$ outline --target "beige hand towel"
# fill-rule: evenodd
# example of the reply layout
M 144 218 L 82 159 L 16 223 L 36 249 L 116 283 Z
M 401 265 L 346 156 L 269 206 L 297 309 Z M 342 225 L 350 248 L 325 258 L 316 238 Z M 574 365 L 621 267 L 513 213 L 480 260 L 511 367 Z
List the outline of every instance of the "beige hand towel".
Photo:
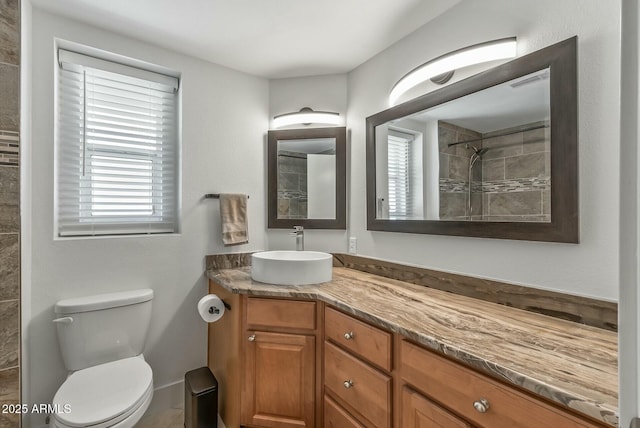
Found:
M 220 207 L 222 230 L 222 240 L 225 245 L 235 245 L 248 243 L 248 231 L 247 204 L 248 196 L 244 194 L 220 194 Z

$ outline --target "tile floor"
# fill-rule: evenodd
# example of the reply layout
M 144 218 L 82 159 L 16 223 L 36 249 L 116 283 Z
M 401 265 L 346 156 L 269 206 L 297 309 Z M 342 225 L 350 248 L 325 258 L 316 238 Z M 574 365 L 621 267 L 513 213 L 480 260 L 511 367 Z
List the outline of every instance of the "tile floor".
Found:
M 153 415 L 143 417 L 135 428 L 184 428 L 184 411 L 180 408 L 172 408 Z M 225 428 L 224 424 L 218 416 L 218 428 Z
M 143 417 L 135 428 L 184 428 L 184 414 L 183 409 L 168 409 L 153 415 Z

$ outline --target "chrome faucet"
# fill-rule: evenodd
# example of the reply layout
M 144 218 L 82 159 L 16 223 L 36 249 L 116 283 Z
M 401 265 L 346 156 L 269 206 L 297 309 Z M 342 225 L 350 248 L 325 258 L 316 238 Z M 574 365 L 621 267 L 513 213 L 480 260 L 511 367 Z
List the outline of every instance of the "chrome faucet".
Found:
M 296 238 L 296 250 L 299 251 L 304 251 L 304 231 L 303 226 L 294 226 L 294 231 L 289 233 L 291 236 L 295 236 Z

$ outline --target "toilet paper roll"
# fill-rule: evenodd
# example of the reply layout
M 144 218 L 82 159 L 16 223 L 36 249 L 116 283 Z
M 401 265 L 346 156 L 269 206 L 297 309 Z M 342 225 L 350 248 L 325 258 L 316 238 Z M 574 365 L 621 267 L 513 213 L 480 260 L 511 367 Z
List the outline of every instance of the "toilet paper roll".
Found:
M 208 294 L 201 298 L 198 304 L 198 311 L 201 317 L 205 322 L 210 323 L 218 321 L 223 315 L 225 311 L 225 307 L 223 302 L 217 295 L 213 294 Z

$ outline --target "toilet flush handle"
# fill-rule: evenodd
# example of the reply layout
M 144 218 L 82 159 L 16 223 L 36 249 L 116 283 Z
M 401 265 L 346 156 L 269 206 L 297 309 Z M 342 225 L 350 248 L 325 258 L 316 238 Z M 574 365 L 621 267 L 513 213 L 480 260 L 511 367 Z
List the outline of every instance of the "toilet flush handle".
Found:
M 63 318 L 58 318 L 53 320 L 54 323 L 69 324 L 70 324 L 73 322 L 73 318 L 71 317 L 61 317 Z

